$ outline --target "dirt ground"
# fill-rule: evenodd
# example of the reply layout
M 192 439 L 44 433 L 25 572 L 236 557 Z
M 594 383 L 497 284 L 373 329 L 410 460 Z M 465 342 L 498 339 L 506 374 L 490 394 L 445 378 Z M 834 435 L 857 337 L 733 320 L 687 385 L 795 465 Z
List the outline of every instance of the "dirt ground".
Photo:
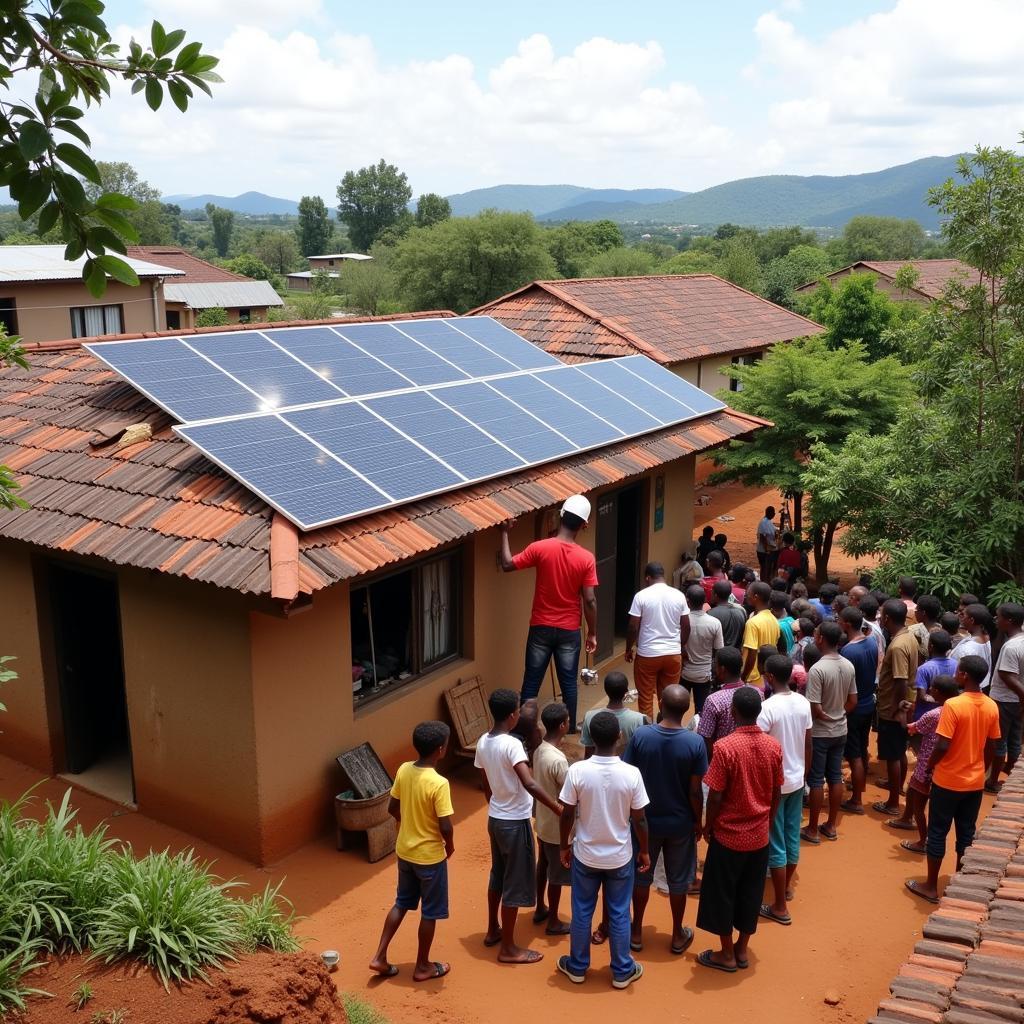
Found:
M 494 951 L 483 948 L 488 852 L 485 803 L 469 767 L 453 774 L 457 851 L 451 863 L 451 919 L 439 925 L 434 957 L 452 962 L 452 973 L 441 981 L 415 985 L 411 979 L 416 927 L 409 920 L 391 948 L 401 975 L 388 981 L 374 978 L 365 970 L 394 894 L 395 872 L 393 858 L 369 865 L 359 851 L 336 852 L 329 838 L 303 848 L 271 869 L 258 869 L 178 831 L 79 791 L 74 800 L 86 828 L 106 820 L 112 834 L 132 842 L 137 851 L 195 846 L 201 855 L 216 860 L 218 872 L 262 888 L 268 879 L 286 878 L 284 889 L 305 919 L 298 928 L 309 950 L 339 949 L 343 960 L 334 978 L 340 988 L 372 1004 L 394 1024 L 414 1019 L 449 1024 L 520 1024 L 533 1006 L 553 1020 L 575 1020 L 606 1011 L 614 999 L 624 1001 L 634 1019 L 662 1017 L 670 1005 L 672 1020 L 727 1020 L 765 1024 L 819 1024 L 823 1021 L 861 1022 L 871 1016 L 897 968 L 913 945 L 930 908 L 902 889 L 903 879 L 922 873 L 923 860 L 898 848 L 904 834 L 886 831 L 878 814 L 842 819 L 839 842 L 803 848 L 791 928 L 765 922 L 751 942 L 751 969 L 730 976 L 696 966 L 695 954 L 712 944 L 711 936 L 699 932 L 692 948 L 681 959 L 668 953 L 668 900 L 652 896 L 640 959 L 648 969 L 644 978 L 624 993 L 610 989 L 607 946 L 594 949 L 594 968 L 585 986 L 574 986 L 555 972 L 555 958 L 567 950 L 567 940 L 545 937 L 540 926 L 524 923 L 520 939 L 546 954 L 540 965 L 513 967 L 496 964 Z M 13 799 L 39 781 L 39 774 L 10 760 L 0 759 L 0 799 Z M 51 778 L 36 789 L 36 800 L 58 799 L 66 784 Z M 838 1007 L 825 1006 L 822 996 L 831 988 L 843 997 Z M 696 903 L 689 901 L 684 921 L 693 927 Z M 133 1015 L 127 1024 L 151 1024 L 151 1018 Z M 873 802 L 883 793 L 871 785 L 866 796 Z M 952 870 L 952 852 L 944 869 Z

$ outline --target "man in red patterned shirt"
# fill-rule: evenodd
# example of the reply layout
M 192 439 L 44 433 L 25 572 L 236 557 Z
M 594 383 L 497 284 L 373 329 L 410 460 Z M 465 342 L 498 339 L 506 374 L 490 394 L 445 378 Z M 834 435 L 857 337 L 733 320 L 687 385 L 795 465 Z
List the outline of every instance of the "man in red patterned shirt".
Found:
M 761 708 L 761 695 L 750 686 L 735 689 L 731 711 L 736 724 L 734 732 L 716 742 L 711 763 L 704 780 L 709 789 L 704 833 L 709 840 L 696 925 L 720 937 L 721 951 L 705 950 L 696 958 L 702 966 L 730 973 L 749 967 L 747 952 L 750 936 L 756 931 L 768 864 L 770 823 L 779 804 L 783 781 L 782 750 L 778 741 L 764 733 L 756 724 Z

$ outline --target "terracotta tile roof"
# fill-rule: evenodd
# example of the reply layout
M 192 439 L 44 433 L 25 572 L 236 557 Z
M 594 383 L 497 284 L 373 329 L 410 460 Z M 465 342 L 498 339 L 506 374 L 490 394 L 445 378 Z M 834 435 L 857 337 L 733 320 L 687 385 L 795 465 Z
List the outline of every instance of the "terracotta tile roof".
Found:
M 182 271 L 184 276 L 174 278 L 177 283 L 209 283 L 247 281 L 251 279 L 211 264 L 177 246 L 139 246 L 127 246 L 128 256 Z
M 539 281 L 472 311 L 492 317 L 568 362 L 640 352 L 663 364 L 763 348 L 771 344 L 824 331 L 820 325 L 711 274 Z
M 936 910 L 928 916 L 913 952 L 890 984 L 890 996 L 879 1003 L 878 1011 L 867 1024 L 915 1021 L 948 1024 L 981 1024 L 1024 1020 L 1024 761 L 1015 768 L 965 854 L 961 870 L 951 877 Z
M 899 270 L 909 264 L 918 271 L 918 281 L 913 291 L 928 300 L 941 298 L 950 281 L 958 278 L 964 283 L 977 283 L 979 276 L 978 270 L 957 259 L 932 259 L 926 260 L 859 261 L 826 276 L 831 280 L 851 272 L 874 272 L 892 282 Z M 817 282 L 811 282 L 796 290 L 809 291 L 817 287 Z
M 111 563 L 152 569 L 253 594 L 272 593 L 272 509 L 171 432 L 171 419 L 75 343 L 42 343 L 28 348 L 29 370 L 10 367 L 0 370 L 0 463 L 12 468 L 30 508 L 0 511 L 0 535 L 45 548 L 97 556 Z M 697 421 L 552 464 L 298 536 L 298 565 L 290 570 L 298 592 L 311 593 L 339 581 L 424 553 L 520 514 L 548 507 L 574 492 L 613 483 L 691 453 L 705 450 L 761 427 L 765 421 L 726 410 Z M 125 447 L 94 445 L 104 436 L 116 436 L 126 425 L 149 423 L 153 437 Z M 295 561 L 294 543 L 278 529 L 279 558 Z

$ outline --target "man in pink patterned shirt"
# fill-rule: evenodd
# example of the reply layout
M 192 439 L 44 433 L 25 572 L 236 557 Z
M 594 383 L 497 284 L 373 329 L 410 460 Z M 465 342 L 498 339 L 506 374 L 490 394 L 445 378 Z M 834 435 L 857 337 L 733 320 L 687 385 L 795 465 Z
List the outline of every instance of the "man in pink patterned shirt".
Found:
M 747 686 L 740 677 L 743 662 L 741 652 L 735 647 L 722 647 L 714 653 L 714 672 L 720 688 L 706 698 L 699 717 L 697 732 L 705 740 L 709 761 L 712 756 L 715 742 L 729 735 L 736 728 L 731 706 L 736 689 Z

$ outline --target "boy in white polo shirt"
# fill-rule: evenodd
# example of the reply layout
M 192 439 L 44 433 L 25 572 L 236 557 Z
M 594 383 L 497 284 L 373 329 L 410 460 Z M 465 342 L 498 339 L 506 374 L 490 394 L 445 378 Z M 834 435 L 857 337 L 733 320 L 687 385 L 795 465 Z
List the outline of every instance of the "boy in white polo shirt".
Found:
M 600 712 L 589 725 L 596 749 L 595 756 L 570 766 L 560 796 L 563 808 L 560 825 L 561 861 L 572 870 L 572 917 L 569 955 L 558 958 L 557 969 L 576 984 L 583 984 L 590 965 L 591 929 L 599 892 L 603 887 L 608 919 L 613 987 L 623 989 L 642 976 L 644 968 L 630 954 L 630 904 L 633 890 L 635 861 L 642 872 L 650 869 L 647 822 L 644 808 L 649 802 L 639 769 L 623 763 L 614 753 L 620 730 L 618 720 L 609 712 Z M 635 858 L 630 828 L 631 820 L 639 853 Z M 575 841 L 571 848 L 568 840 L 575 824 Z

